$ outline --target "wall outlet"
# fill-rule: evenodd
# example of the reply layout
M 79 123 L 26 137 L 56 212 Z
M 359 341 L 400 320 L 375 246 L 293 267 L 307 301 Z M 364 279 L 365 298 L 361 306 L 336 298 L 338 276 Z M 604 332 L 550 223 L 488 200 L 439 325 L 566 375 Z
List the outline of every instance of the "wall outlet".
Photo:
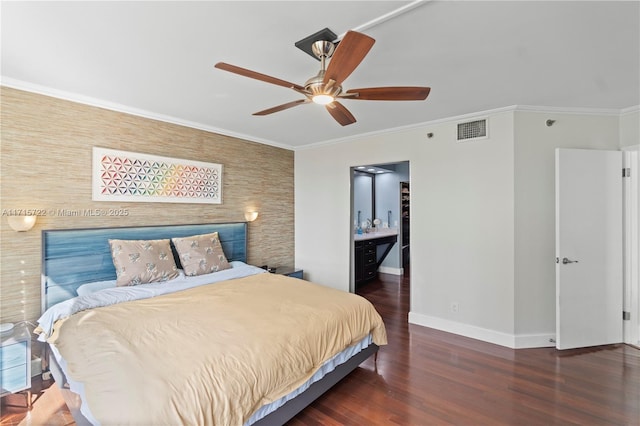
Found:
M 452 302 L 450 307 L 450 311 L 453 313 L 458 313 L 459 311 L 459 303 L 457 302 Z

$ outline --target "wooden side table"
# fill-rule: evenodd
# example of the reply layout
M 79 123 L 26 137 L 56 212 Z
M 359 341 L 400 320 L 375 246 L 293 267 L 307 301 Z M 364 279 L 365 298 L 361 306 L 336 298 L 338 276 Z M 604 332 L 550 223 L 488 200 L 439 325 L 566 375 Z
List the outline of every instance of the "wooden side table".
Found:
M 303 271 L 302 269 L 298 269 L 287 267 L 279 267 L 275 269 L 274 273 L 275 273 L 296 278 L 303 279 Z

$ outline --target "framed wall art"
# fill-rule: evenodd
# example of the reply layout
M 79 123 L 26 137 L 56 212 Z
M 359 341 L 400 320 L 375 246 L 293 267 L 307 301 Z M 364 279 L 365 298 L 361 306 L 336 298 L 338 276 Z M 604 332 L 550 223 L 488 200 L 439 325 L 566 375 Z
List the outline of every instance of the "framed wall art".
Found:
M 93 201 L 157 202 L 222 204 L 222 165 L 218 164 L 159 156 L 94 147 L 93 152 L 92 197 Z

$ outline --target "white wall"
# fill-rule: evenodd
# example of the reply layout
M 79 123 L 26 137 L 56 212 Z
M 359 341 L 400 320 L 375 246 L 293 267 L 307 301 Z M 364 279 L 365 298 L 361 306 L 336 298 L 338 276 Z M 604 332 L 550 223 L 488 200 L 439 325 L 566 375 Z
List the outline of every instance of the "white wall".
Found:
M 542 344 L 555 334 L 555 148 L 609 149 L 617 150 L 619 136 L 617 115 L 595 115 L 517 111 L 515 117 L 515 299 L 515 334 L 522 341 Z M 546 124 L 547 119 L 557 120 L 550 128 Z
M 419 130 L 395 147 L 389 142 L 388 135 L 346 143 L 322 146 L 316 148 L 297 150 L 295 156 L 295 225 L 296 268 L 304 268 L 307 279 L 321 284 L 348 291 L 350 282 L 350 260 L 352 253 L 352 226 L 349 219 L 351 199 L 350 178 L 350 168 L 361 164 L 380 164 L 407 161 L 411 151 L 411 140 L 416 140 L 421 137 Z
M 450 329 L 460 323 L 508 334 L 513 333 L 513 144 L 512 111 L 493 115 L 488 118 L 489 135 L 487 139 L 459 143 L 455 141 L 456 123 L 445 123 L 426 129 L 435 136 L 421 145 L 411 164 L 411 209 L 412 225 L 411 232 L 412 268 L 411 321 L 438 328 Z M 459 303 L 459 313 L 450 312 L 453 301 Z
M 381 164 L 410 160 L 412 225 L 411 232 L 412 268 L 411 311 L 415 321 L 422 323 L 441 318 L 507 333 L 513 333 L 513 146 L 512 111 L 491 116 L 491 138 L 459 145 L 455 140 L 455 123 L 447 123 L 356 140 L 350 142 L 296 151 L 295 191 L 296 199 L 296 266 L 305 270 L 310 280 L 348 291 L 350 278 L 349 261 L 351 239 L 349 232 L 349 167 L 360 164 Z M 450 304 L 455 301 L 459 303 L 460 311 L 456 314 L 450 312 Z M 434 132 L 432 140 L 425 137 L 428 132 Z
M 620 116 L 620 147 L 626 147 L 636 145 L 640 143 L 640 107 L 637 107 L 629 109 Z
M 470 120 L 474 117 L 437 123 L 419 128 L 363 138 L 347 142 L 299 150 L 295 152 L 296 240 L 296 266 L 304 269 L 310 280 L 347 291 L 349 287 L 351 246 L 349 211 L 350 202 L 349 171 L 351 166 L 362 164 L 381 164 L 410 160 L 411 180 L 411 293 L 410 322 L 441 329 L 512 347 L 545 346 L 555 333 L 554 217 L 554 148 L 561 147 L 616 149 L 620 136 L 618 115 L 543 113 L 527 110 L 506 109 L 489 115 L 489 138 L 472 142 L 455 143 L 456 122 Z M 558 120 L 551 128 L 544 125 L 547 118 Z M 459 313 L 450 312 L 452 302 L 458 302 Z M 426 136 L 428 131 L 435 134 L 430 140 Z

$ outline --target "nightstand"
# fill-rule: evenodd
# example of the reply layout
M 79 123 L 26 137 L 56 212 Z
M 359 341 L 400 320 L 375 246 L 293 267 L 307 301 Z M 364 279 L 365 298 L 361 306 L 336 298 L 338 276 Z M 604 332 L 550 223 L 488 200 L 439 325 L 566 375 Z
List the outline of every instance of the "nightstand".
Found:
M 303 271 L 302 269 L 298 269 L 287 267 L 279 267 L 275 269 L 274 273 L 296 278 L 303 279 Z
M 15 325 L 12 333 L 5 336 L 1 336 L 0 347 L 0 396 L 4 396 L 11 393 L 26 392 L 27 402 L 27 406 L 31 408 L 31 364 L 30 360 L 31 356 L 31 335 L 25 323 L 23 323 Z

